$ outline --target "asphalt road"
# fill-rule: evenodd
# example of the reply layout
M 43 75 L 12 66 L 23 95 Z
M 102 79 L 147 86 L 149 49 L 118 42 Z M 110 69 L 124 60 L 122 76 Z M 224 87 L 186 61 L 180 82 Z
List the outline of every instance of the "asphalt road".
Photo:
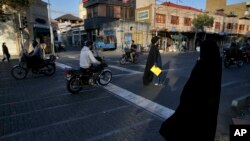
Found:
M 119 59 L 122 53 L 113 51 L 114 52 L 106 52 L 102 53 L 106 60 L 110 66 L 109 68 L 113 73 L 114 77 L 112 83 L 135 94 L 136 94 L 152 101 L 170 109 L 175 110 L 179 103 L 179 98 L 183 87 L 188 79 L 191 72 L 200 53 L 195 52 L 181 53 L 172 53 L 162 54 L 163 66 L 164 70 L 164 75 L 166 79 L 165 86 L 159 87 L 152 85 L 146 87 L 142 85 L 142 77 L 146 61 L 147 54 L 140 55 L 139 64 L 134 64 L 128 63 L 124 65 L 119 65 Z M 232 66 L 228 69 L 223 66 L 221 90 L 221 95 L 220 108 L 218 120 L 218 133 L 228 135 L 229 133 L 229 126 L 232 122 L 231 123 L 231 118 L 237 116 L 236 110 L 232 108 L 232 101 L 237 98 L 244 96 L 250 93 L 250 64 L 246 64 L 241 68 L 234 66 Z M 65 59 L 66 64 L 78 68 L 79 52 L 72 52 L 72 54 L 62 53 L 61 57 Z
M 1 78 L 0 89 L 0 140 L 6 141 L 9 140 L 40 141 L 49 140 L 53 141 L 70 140 L 74 141 L 77 140 L 103 140 L 108 141 L 112 140 L 131 141 L 159 141 L 163 140 L 158 131 L 161 124 L 164 120 L 164 117 L 169 117 L 179 104 L 179 97 L 199 54 L 194 52 L 186 53 L 174 53 L 162 54 L 166 83 L 162 87 L 151 85 L 146 87 L 142 85 L 142 76 L 145 65 L 147 54 L 140 55 L 139 64 L 132 64 L 120 65 L 118 61 L 122 53 L 113 51 L 107 51 L 102 54 L 109 65 L 109 69 L 113 72 L 113 79 L 111 83 L 108 87 L 90 87 L 83 90 L 80 94 L 74 95 L 69 94 L 66 89 L 66 82 L 63 75 L 63 69 L 59 66 L 55 75 L 51 77 L 30 74 L 26 79 L 17 81 L 11 77 L 9 71 L 17 62 L 5 63 L 0 63 L 0 74 Z M 218 121 L 218 134 L 224 134 L 228 136 L 231 120 L 236 114 L 231 107 L 231 103 L 233 99 L 249 94 L 250 82 L 249 75 L 250 63 L 242 68 L 233 67 L 229 69 L 223 69 L 222 87 L 221 96 L 220 109 Z M 59 53 L 58 64 L 63 64 L 74 68 L 78 68 L 79 60 L 79 51 L 68 51 Z

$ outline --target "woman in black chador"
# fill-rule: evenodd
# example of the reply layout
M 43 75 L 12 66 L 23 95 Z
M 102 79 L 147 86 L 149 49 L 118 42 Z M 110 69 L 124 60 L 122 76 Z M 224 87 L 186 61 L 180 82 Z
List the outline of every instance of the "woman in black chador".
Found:
M 184 87 L 180 98 L 180 102 L 177 108 L 175 113 L 164 122 L 163 122 L 159 132 L 167 141 L 183 141 L 183 139 L 186 141 L 214 141 L 216 131 L 220 97 L 222 68 L 221 60 L 218 46 L 215 41 L 207 40 L 202 43 L 200 53 L 200 57 L 192 71 L 189 79 Z
M 152 66 L 156 64 L 158 67 L 162 68 L 161 63 L 161 58 L 158 47 L 159 46 L 159 42 L 160 38 L 158 36 L 154 36 L 151 40 L 151 45 L 147 60 L 146 66 L 144 71 L 143 80 L 143 84 L 145 85 L 149 85 L 153 80 L 154 74 L 149 70 L 153 67 Z M 160 81 L 160 78 L 157 79 Z
M 8 49 L 8 47 L 7 47 L 5 42 L 3 42 L 2 46 L 3 56 L 4 56 L 2 60 L 3 63 L 5 60 L 6 58 L 9 63 L 10 59 L 9 61 L 10 58 L 10 55 Z

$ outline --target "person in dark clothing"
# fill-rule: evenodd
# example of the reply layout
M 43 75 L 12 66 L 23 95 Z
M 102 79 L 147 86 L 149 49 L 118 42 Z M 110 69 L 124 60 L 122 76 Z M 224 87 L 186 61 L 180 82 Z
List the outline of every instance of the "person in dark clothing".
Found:
M 161 58 L 158 46 L 159 46 L 159 44 L 160 38 L 158 36 L 154 36 L 151 40 L 151 45 L 149 53 L 147 60 L 146 66 L 144 72 L 143 79 L 143 83 L 144 85 L 148 85 L 153 81 L 154 75 L 150 70 L 151 69 L 153 65 L 155 65 L 161 68 L 162 68 L 161 62 Z
M 220 95 L 221 87 L 222 65 L 220 56 L 219 49 L 215 41 L 209 40 L 205 40 L 201 45 L 200 57 L 192 71 L 189 79 L 185 85 L 183 89 L 182 93 L 180 97 L 180 102 L 174 114 L 167 119 L 163 122 L 159 131 L 166 141 L 182 141 L 183 139 L 193 141 L 214 141 L 216 132 L 217 124 L 217 119 L 219 107 Z
M 134 58 L 137 50 L 137 47 L 135 43 L 134 45 L 134 40 L 132 40 L 131 49 L 130 47 L 130 52 L 131 62 L 134 62 Z
M 43 52 L 39 45 L 37 41 L 34 40 L 32 43 L 32 47 L 35 49 L 30 53 L 32 55 L 26 55 L 27 62 L 27 66 L 30 68 L 33 68 L 35 70 L 39 68 L 39 66 L 43 61 Z
M 227 55 L 228 58 L 235 58 L 236 60 L 240 60 L 241 58 L 241 53 L 242 53 L 240 49 L 238 48 L 236 43 L 232 42 Z
M 5 60 L 6 58 L 9 63 L 10 59 L 9 61 L 10 58 L 10 55 L 7 47 L 5 42 L 4 41 L 2 45 L 3 57 L 2 62 L 6 61 Z

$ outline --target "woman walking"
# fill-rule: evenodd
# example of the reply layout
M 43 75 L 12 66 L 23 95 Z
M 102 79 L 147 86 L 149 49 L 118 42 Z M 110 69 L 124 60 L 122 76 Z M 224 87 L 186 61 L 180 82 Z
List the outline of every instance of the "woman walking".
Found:
M 10 59 L 9 61 L 10 58 L 10 55 L 7 47 L 5 42 L 4 41 L 2 45 L 3 57 L 2 62 L 6 61 L 5 60 L 6 58 L 9 63 Z

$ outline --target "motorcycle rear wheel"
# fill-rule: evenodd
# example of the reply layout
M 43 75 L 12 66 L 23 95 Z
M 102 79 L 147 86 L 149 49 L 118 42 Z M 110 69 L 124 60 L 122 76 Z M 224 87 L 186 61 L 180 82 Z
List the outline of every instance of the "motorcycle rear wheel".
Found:
M 48 64 L 46 67 L 46 72 L 45 70 L 44 75 L 48 76 L 52 76 L 55 72 L 56 70 L 55 65 L 51 64 Z
M 70 93 L 75 94 L 82 90 L 81 81 L 79 77 L 75 76 L 71 78 L 67 83 L 67 89 Z
M 97 81 L 99 85 L 104 86 L 108 85 L 112 79 L 112 73 L 108 70 L 106 70 L 102 72 L 99 76 Z
M 11 71 L 11 76 L 16 79 L 21 80 L 19 79 L 24 79 L 27 75 L 27 71 L 28 73 L 27 69 L 24 68 L 20 66 L 16 66 L 12 68 Z

